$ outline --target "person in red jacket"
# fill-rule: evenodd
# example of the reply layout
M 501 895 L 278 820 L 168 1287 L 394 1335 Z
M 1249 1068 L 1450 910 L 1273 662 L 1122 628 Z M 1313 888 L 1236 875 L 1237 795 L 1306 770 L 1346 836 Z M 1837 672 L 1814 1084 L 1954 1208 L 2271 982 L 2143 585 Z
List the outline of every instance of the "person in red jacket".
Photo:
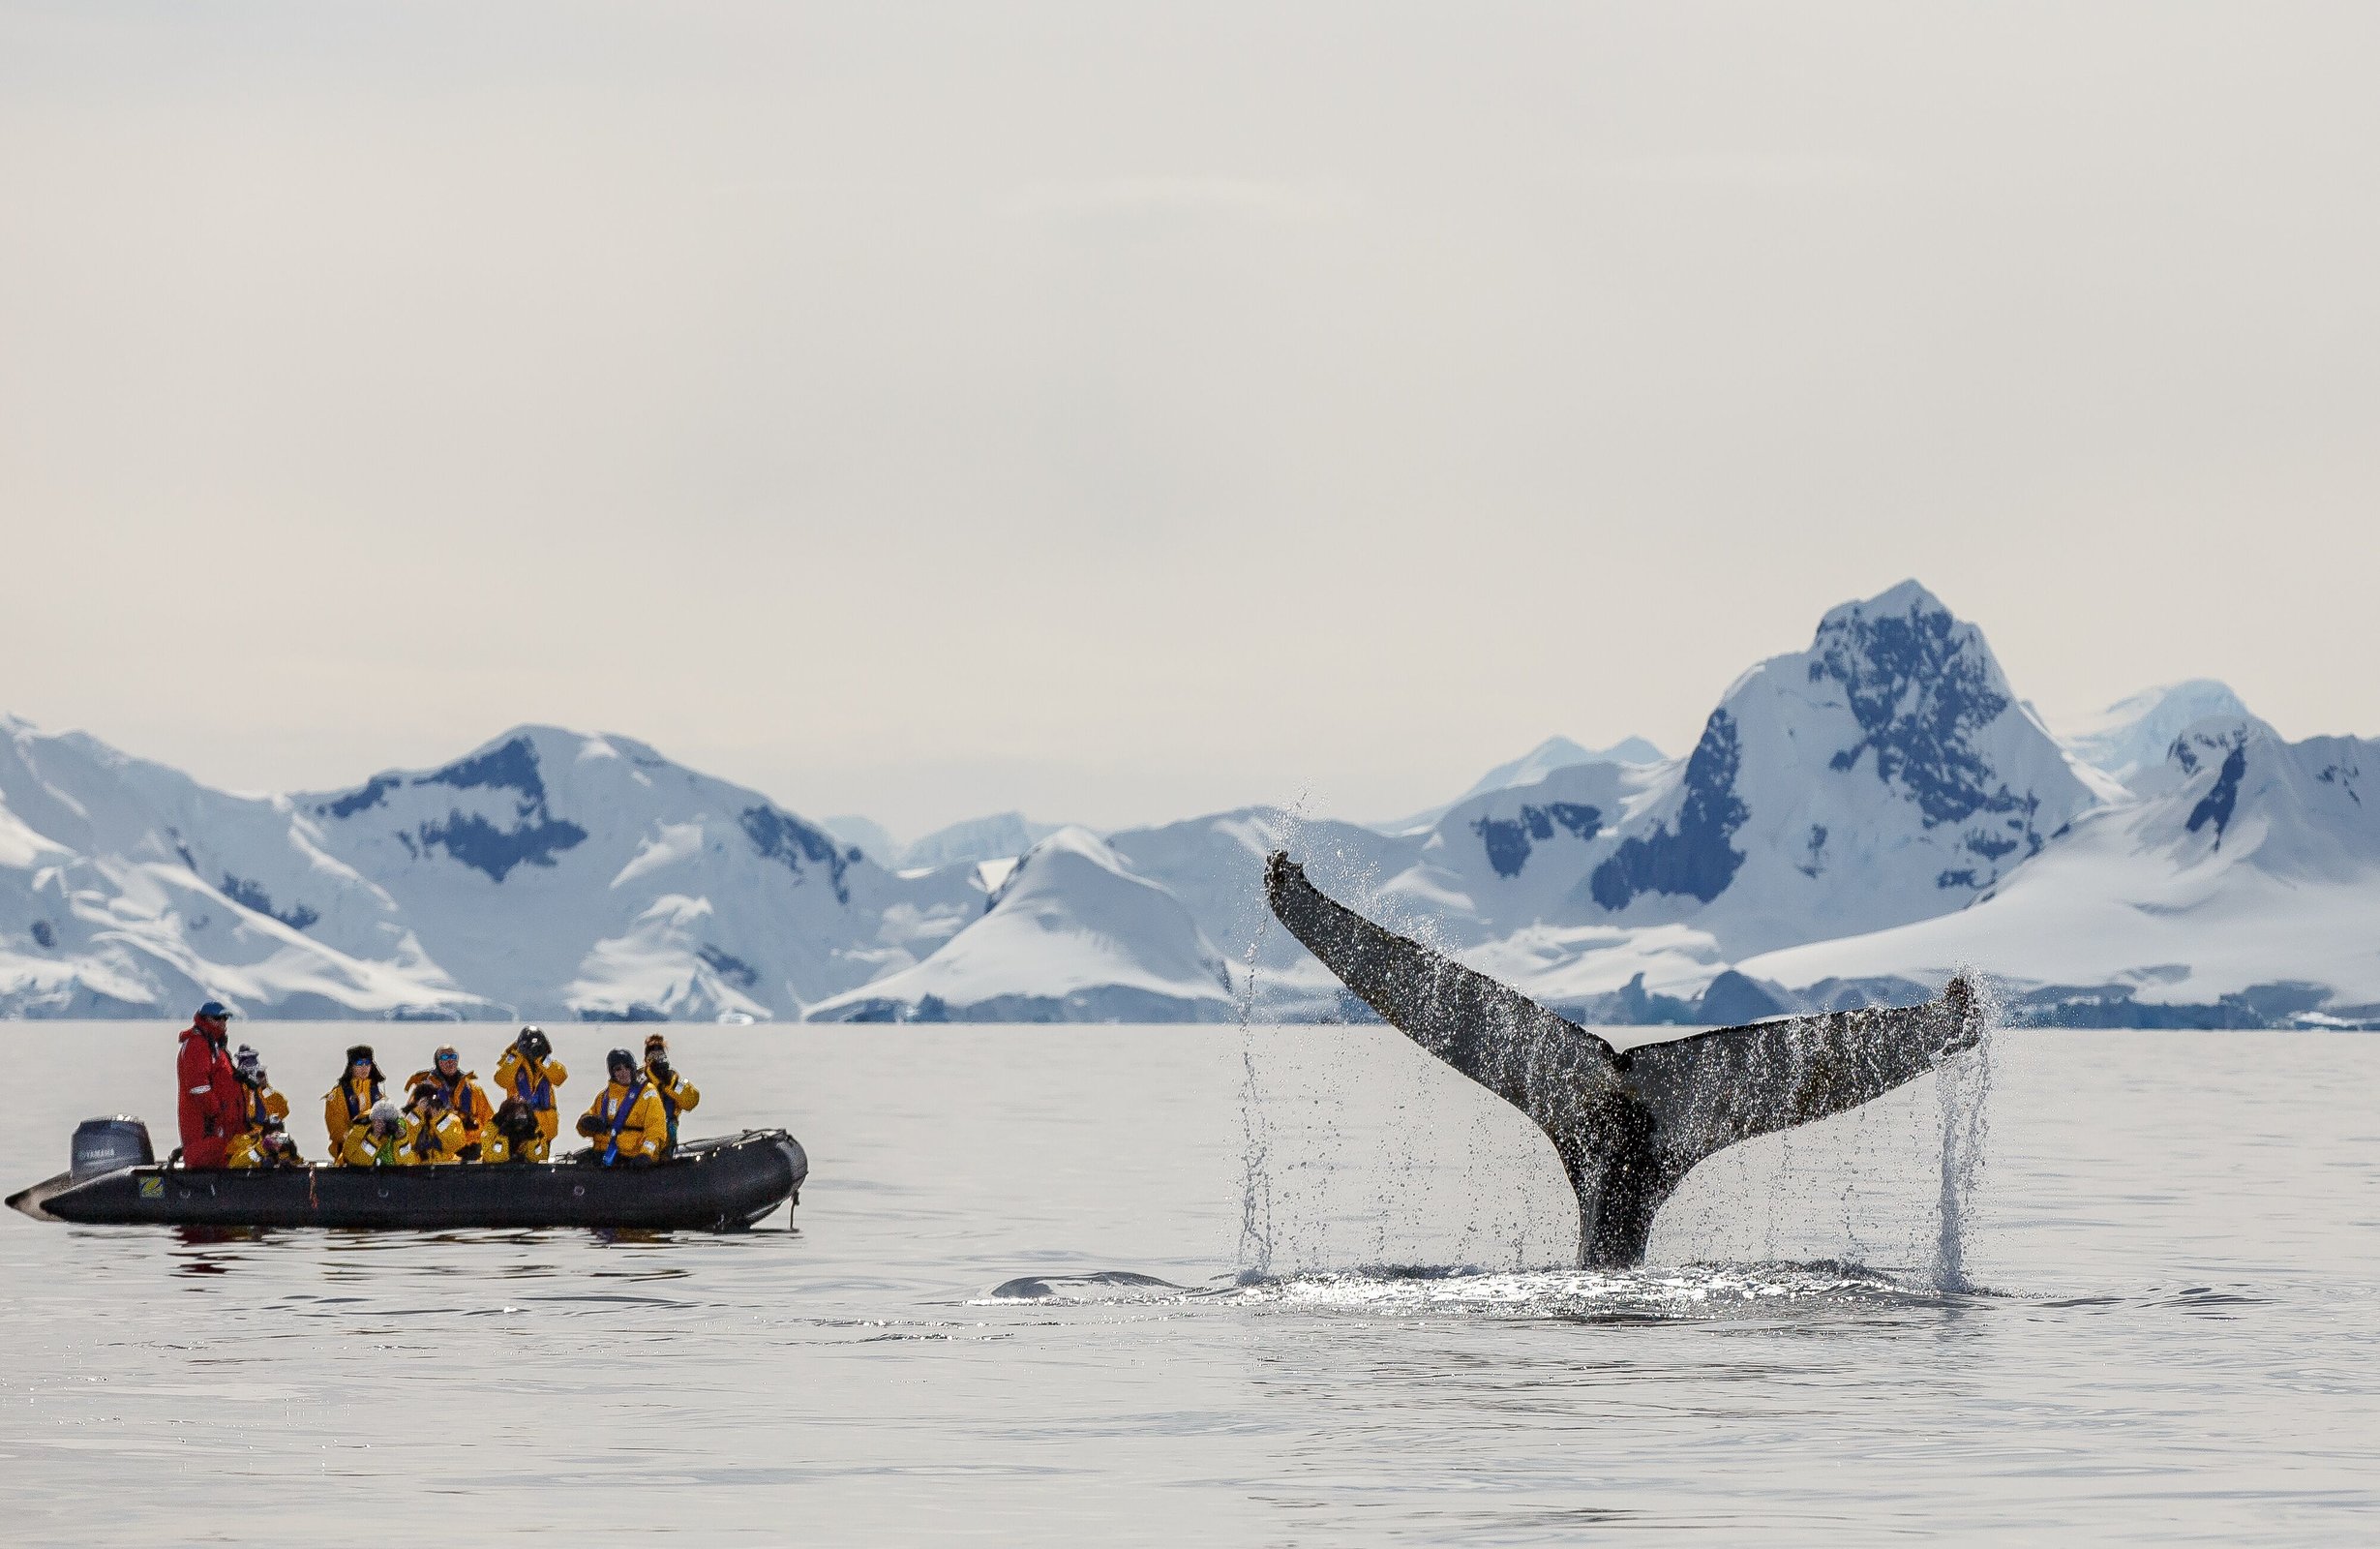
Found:
M 209 1000 L 196 1012 L 191 1027 L 182 1032 L 177 1065 L 178 1113 L 184 1166 L 198 1168 L 226 1167 L 230 1141 L 244 1126 L 245 1110 L 242 1089 L 233 1062 L 226 1051 L 228 1010 L 221 1001 Z

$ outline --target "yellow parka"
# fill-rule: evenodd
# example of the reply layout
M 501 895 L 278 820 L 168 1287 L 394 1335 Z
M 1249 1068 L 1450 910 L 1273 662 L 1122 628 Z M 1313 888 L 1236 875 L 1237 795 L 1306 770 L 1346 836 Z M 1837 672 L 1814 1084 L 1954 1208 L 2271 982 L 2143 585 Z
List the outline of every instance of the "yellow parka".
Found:
M 405 1110 L 399 1129 L 384 1137 L 375 1139 L 369 1120 L 353 1124 L 346 1132 L 338 1159 L 341 1165 L 349 1167 L 401 1166 L 412 1165 L 411 1141 L 419 1128 L 419 1119 L 409 1110 Z
M 679 1139 L 679 1114 L 698 1107 L 701 1100 L 700 1090 L 680 1073 L 673 1070 L 666 1079 L 654 1073 L 648 1062 L 643 1074 L 662 1104 L 666 1124 L 665 1151 L 677 1149 Z
M 256 1087 L 243 1083 L 244 1123 L 240 1132 L 230 1139 L 226 1165 L 236 1169 L 256 1168 L 263 1164 L 262 1140 L 269 1122 L 281 1124 L 285 1131 L 289 1106 L 286 1097 L 269 1087 Z
M 268 1122 L 282 1122 L 285 1128 L 290 1106 L 285 1096 L 269 1086 L 253 1086 L 243 1082 L 244 1130 L 259 1133 L 267 1127 Z
M 267 1154 L 264 1148 L 264 1131 L 247 1130 L 232 1138 L 228 1145 L 226 1164 L 231 1169 L 253 1169 L 267 1166 Z M 304 1166 L 303 1159 L 292 1152 L 276 1165 Z
M 587 1116 L 593 1119 L 602 1131 L 588 1139 L 599 1160 L 607 1165 L 625 1160 L 658 1160 L 667 1146 L 667 1117 L 659 1098 L 649 1082 L 639 1078 L 631 1087 L 613 1080 L 591 1106 Z
M 556 1093 L 567 1078 L 567 1068 L 558 1060 L 550 1057 L 537 1064 L 526 1059 L 517 1048 L 508 1048 L 494 1071 L 494 1083 L 509 1097 L 520 1097 L 536 1110 L 541 1131 L 549 1144 L 558 1132 L 558 1111 Z
M 510 1141 L 500 1133 L 491 1128 L 486 1133 L 482 1145 L 481 1162 L 488 1164 L 500 1164 L 512 1162 L 547 1162 L 550 1156 L 549 1141 L 542 1136 L 532 1137 L 523 1142 L 516 1155 Z
M 478 1083 L 475 1072 L 462 1071 L 451 1084 L 434 1067 L 409 1077 L 404 1089 L 408 1093 L 425 1082 L 438 1087 L 446 1094 L 451 1110 L 463 1127 L 466 1146 L 481 1144 L 485 1139 L 485 1128 L 494 1111 L 491 1102 Z
M 370 1109 L 382 1094 L 382 1083 L 372 1079 L 359 1080 L 350 1075 L 343 1078 L 324 1097 L 324 1121 L 329 1139 L 330 1154 L 335 1158 L 344 1158 L 346 1139 L 350 1130 L 365 1123 Z
M 461 1160 L 460 1154 L 466 1143 L 464 1127 L 453 1111 L 441 1109 L 426 1120 L 409 1108 L 407 1112 L 413 1121 L 404 1149 L 406 1166 L 453 1164 Z

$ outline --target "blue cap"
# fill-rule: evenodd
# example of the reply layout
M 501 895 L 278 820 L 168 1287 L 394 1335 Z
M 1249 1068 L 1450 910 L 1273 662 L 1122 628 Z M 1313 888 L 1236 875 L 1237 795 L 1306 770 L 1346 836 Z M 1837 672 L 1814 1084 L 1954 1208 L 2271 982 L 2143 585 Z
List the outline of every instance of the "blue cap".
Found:
M 197 1018 L 226 1019 L 233 1015 L 230 1010 L 220 1001 L 211 999 L 203 1004 L 195 1015 Z

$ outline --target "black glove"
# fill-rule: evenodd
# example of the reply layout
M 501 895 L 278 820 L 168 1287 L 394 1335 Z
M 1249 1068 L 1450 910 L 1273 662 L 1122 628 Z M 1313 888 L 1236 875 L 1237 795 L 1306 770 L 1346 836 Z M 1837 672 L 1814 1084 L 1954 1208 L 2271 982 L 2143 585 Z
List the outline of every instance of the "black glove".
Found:
M 600 1119 L 591 1113 L 581 1115 L 577 1125 L 577 1134 L 589 1139 L 605 1134 L 605 1127 Z

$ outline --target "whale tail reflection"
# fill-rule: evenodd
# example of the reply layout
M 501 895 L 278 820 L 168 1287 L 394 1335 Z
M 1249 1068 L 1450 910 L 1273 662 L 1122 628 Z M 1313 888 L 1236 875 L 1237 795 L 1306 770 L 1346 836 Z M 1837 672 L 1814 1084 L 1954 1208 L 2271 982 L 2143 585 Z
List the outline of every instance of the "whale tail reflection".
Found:
M 1265 870 L 1268 900 L 1281 923 L 1359 997 L 1421 1047 L 1525 1113 L 1551 1138 L 1579 1200 L 1582 1264 L 1601 1268 L 1642 1262 L 1655 1212 L 1696 1164 L 1736 1141 L 1846 1111 L 1911 1080 L 1981 1036 L 1981 1013 L 1970 983 L 1962 976 L 1927 1004 L 1783 1018 L 1707 1032 L 1623 1051 L 1513 989 L 1343 906 L 1318 891 L 1284 852 L 1275 852 Z

